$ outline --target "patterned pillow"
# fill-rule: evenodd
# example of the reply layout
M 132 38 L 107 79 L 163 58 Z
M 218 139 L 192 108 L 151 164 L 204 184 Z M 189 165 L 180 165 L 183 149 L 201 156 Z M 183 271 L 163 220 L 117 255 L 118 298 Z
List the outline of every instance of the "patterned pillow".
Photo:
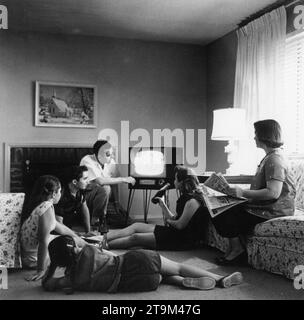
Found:
M 273 237 L 278 237 L 291 238 L 304 239 L 304 214 L 297 214 L 299 215 L 271 219 L 265 222 L 259 224 L 255 227 L 254 232 L 254 236 Z
M 21 218 L 21 214 L 24 198 L 24 193 L 0 193 L 0 267 L 15 268 L 20 268 L 21 266 L 20 254 L 19 245 L 19 234 Z
M 302 159 L 295 159 L 290 161 L 290 165 L 291 171 L 295 181 L 296 187 L 296 192 L 295 205 L 297 209 L 304 211 L 304 160 Z

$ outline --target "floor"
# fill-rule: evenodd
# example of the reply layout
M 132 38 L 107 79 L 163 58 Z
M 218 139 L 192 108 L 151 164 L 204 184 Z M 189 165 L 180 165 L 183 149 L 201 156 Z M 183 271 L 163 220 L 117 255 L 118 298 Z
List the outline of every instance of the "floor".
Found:
M 244 276 L 244 284 L 227 289 L 216 288 L 209 291 L 202 291 L 185 289 L 163 284 L 161 284 L 157 290 L 152 292 L 126 294 L 118 293 L 114 294 L 100 293 L 89 293 L 77 292 L 72 295 L 66 295 L 61 292 L 44 292 L 41 287 L 39 282 L 28 282 L 24 280 L 24 277 L 29 274 L 29 271 L 19 271 L 9 272 L 8 283 L 8 290 L 0 290 L 0 300 L 17 300 L 21 299 L 32 300 L 65 300 L 69 299 L 92 300 L 192 300 L 261 300 L 276 299 L 274 300 L 288 299 L 297 300 L 304 299 L 304 289 L 296 290 L 293 285 L 293 281 L 287 279 L 281 276 L 262 271 L 255 270 L 250 267 L 219 267 L 214 263 L 214 259 L 219 253 L 216 249 L 206 247 L 198 249 L 184 252 L 160 252 L 165 256 L 177 261 L 195 265 L 223 275 L 237 270 L 242 272 Z M 123 251 L 115 251 L 120 254 Z
M 44 292 L 39 282 L 28 282 L 24 278 L 32 272 L 24 270 L 10 270 L 8 277 L 8 289 L 2 291 L 0 285 L 0 300 L 107 300 L 110 302 L 114 300 L 131 300 L 135 301 L 164 300 L 186 300 L 190 301 L 201 300 L 304 300 L 304 289 L 297 290 L 294 288 L 293 281 L 282 276 L 269 273 L 265 271 L 255 270 L 249 266 L 245 267 L 221 267 L 215 264 L 215 257 L 221 253 L 216 249 L 205 246 L 201 248 L 189 251 L 169 252 L 171 251 L 161 251 L 160 254 L 175 261 L 181 262 L 194 265 L 222 275 L 226 275 L 235 271 L 239 271 L 243 273 L 244 281 L 241 285 L 232 287 L 227 289 L 216 288 L 208 291 L 192 290 L 177 287 L 165 284 L 161 284 L 156 291 L 141 293 L 117 293 L 113 294 L 103 293 L 77 292 L 72 295 L 67 295 L 62 292 Z M 162 223 L 161 219 L 156 220 L 150 218 L 148 223 Z M 118 254 L 123 253 L 123 250 L 113 250 Z

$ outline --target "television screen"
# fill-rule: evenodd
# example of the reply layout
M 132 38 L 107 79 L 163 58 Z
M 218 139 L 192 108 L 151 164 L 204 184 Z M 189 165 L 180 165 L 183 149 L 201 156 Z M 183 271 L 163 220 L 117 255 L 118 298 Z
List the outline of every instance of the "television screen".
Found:
M 148 177 L 146 178 L 153 177 L 162 178 L 166 177 L 166 161 L 164 151 L 160 149 L 140 148 L 132 148 L 130 155 L 130 175 L 134 177 Z
M 134 171 L 135 175 L 144 176 L 149 176 L 153 177 L 163 175 L 165 170 L 165 162 L 164 155 L 162 152 L 154 150 L 143 150 L 136 153 L 133 163 L 134 163 Z
M 136 181 L 134 186 L 129 186 L 129 188 L 153 189 L 157 189 L 165 183 L 171 183 L 173 186 L 174 178 L 174 169 L 177 164 L 182 164 L 183 151 L 181 148 L 169 147 L 160 147 L 156 148 L 150 147 L 131 147 L 129 150 L 129 175 L 134 177 Z

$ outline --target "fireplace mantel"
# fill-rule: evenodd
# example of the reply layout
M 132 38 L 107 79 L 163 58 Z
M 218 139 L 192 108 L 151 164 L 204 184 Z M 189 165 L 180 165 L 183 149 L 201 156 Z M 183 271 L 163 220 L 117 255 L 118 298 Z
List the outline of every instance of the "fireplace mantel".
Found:
M 27 150 L 27 154 L 30 149 L 36 150 L 39 149 L 43 150 L 47 148 L 50 153 L 50 149 L 56 151 L 58 149 L 76 149 L 76 151 L 84 149 L 82 153 L 84 152 L 88 153 L 89 150 L 91 150 L 92 145 L 88 144 L 80 143 L 48 143 L 50 142 L 42 143 L 44 142 L 36 143 L 30 143 L 26 142 L 26 143 L 22 142 L 22 143 L 11 142 L 4 144 L 4 152 L 5 150 L 4 159 L 4 188 L 5 192 L 11 192 L 11 177 L 13 173 L 11 161 L 12 159 L 12 155 L 15 151 L 14 157 L 20 157 L 20 165 L 23 166 L 26 159 L 23 158 L 23 150 Z M 77 162 L 81 159 L 71 159 L 72 163 L 73 161 Z M 62 165 L 59 162 L 58 165 Z M 53 159 L 48 159 L 51 161 Z M 19 171 L 23 169 L 18 169 Z M 18 149 L 20 150 L 13 150 Z M 19 154 L 16 153 L 19 152 Z

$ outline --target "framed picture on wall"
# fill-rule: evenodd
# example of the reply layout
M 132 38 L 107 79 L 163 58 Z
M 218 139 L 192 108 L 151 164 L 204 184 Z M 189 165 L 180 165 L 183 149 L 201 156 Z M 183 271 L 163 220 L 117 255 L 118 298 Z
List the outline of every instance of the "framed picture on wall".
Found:
M 97 87 L 93 85 L 68 83 L 36 81 L 35 86 L 35 126 L 50 127 L 66 127 L 89 128 L 96 128 L 97 124 Z

